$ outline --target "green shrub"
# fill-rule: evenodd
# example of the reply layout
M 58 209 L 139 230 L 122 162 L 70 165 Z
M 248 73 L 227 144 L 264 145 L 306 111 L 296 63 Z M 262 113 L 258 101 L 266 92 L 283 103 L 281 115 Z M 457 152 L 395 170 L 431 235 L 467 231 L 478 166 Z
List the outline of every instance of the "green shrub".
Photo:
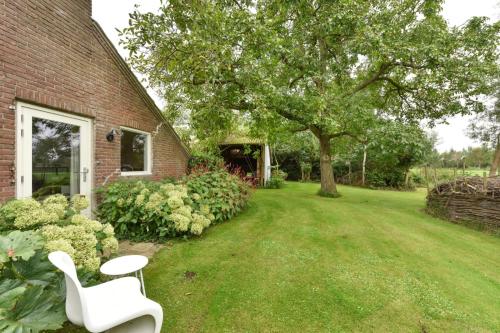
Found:
M 419 175 L 420 174 L 412 173 L 411 178 L 412 182 L 416 185 L 423 186 L 421 185 L 426 185 L 425 178 Z
M 311 177 L 312 167 L 312 163 L 308 162 L 302 162 L 300 163 L 301 175 L 301 181 L 310 181 Z
M 224 160 L 219 156 L 213 153 L 199 152 L 193 151 L 188 162 L 188 167 L 189 171 L 194 170 L 199 168 L 203 168 L 212 171 L 218 170 L 224 168 Z
M 44 241 L 37 231 L 13 231 L 4 236 L 0 235 L 0 332 L 30 332 L 35 333 L 45 330 L 51 330 L 60 328 L 66 319 L 64 311 L 64 290 L 60 286 L 62 281 L 54 266 L 48 261 L 46 253 L 42 251 Z
M 368 184 L 372 187 L 381 188 L 398 188 L 404 185 L 405 181 L 405 175 L 403 171 L 397 170 L 391 170 L 387 171 L 379 170 L 369 171 L 366 174 L 366 180 Z
M 214 222 L 220 222 L 229 219 L 238 213 L 245 207 L 250 196 L 250 186 L 239 178 L 237 175 L 229 173 L 225 170 L 221 170 L 207 172 L 201 171 L 196 171 L 192 173 L 184 180 L 188 188 L 190 195 L 193 199 L 194 208 L 207 207 L 210 213 L 214 215 Z
M 106 221 L 114 225 L 119 237 L 137 240 L 154 240 L 186 233 L 200 234 L 211 222 L 209 213 L 204 214 L 200 211 L 192 208 L 192 200 L 188 195 L 188 190 L 186 184 L 179 184 L 142 181 L 134 182 L 115 182 L 101 190 L 103 194 L 103 199 L 98 209 L 98 214 L 102 221 Z
M 249 192 L 249 187 L 237 177 L 224 170 L 220 169 L 216 171 L 194 171 L 179 183 L 142 181 L 128 182 L 115 182 L 100 190 L 102 194 L 102 201 L 98 208 L 98 216 L 104 222 L 114 224 L 118 237 L 136 240 L 158 240 L 181 235 L 200 235 L 211 223 L 229 219 L 242 209 L 248 200 Z
M 272 189 L 278 189 L 282 188 L 285 182 L 285 181 L 283 178 L 275 176 L 271 176 L 271 178 L 266 182 L 265 187 L 265 188 Z
M 0 230 L 39 230 L 44 240 L 43 248 L 49 252 L 59 250 L 67 252 L 73 259 L 77 267 L 95 272 L 99 268 L 102 254 L 108 255 L 118 250 L 118 243 L 114 235 L 114 229 L 110 224 L 104 225 L 99 222 L 88 218 L 80 213 L 83 209 L 87 208 L 89 204 L 87 199 L 79 195 L 73 196 L 70 203 L 63 195 L 57 194 L 46 198 L 42 203 L 32 199 L 12 200 L 0 207 Z
M 287 173 L 282 170 L 278 169 L 277 169 L 272 170 L 272 171 L 270 179 L 266 182 L 264 187 L 270 189 L 277 189 L 282 188 L 288 175 Z

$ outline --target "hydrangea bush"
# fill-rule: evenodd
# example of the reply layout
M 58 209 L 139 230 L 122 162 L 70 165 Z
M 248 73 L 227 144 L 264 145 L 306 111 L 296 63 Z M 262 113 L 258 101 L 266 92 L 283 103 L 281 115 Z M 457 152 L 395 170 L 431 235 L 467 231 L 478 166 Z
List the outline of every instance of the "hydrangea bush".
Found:
M 114 235 L 114 228 L 109 224 L 103 224 L 96 220 L 92 220 L 81 214 L 81 211 L 87 208 L 89 204 L 85 197 L 78 195 L 72 197 L 69 203 L 64 195 L 57 194 L 46 198 L 42 203 L 32 199 L 13 200 L 0 207 L 0 230 L 39 230 L 44 240 L 44 249 L 49 252 L 59 250 L 67 252 L 73 259 L 77 267 L 94 272 L 98 270 L 103 255 L 108 256 L 118 250 L 118 242 Z
M 221 170 L 192 174 L 176 184 L 168 182 L 134 181 L 121 181 L 113 183 L 100 190 L 103 198 L 98 209 L 98 215 L 101 221 L 113 224 L 119 237 L 137 240 L 156 240 L 181 235 L 199 235 L 213 223 L 225 220 L 233 216 L 245 206 L 249 196 L 249 187 L 237 177 L 232 175 L 226 171 Z
M 230 173 L 223 169 L 212 171 L 207 171 L 203 168 L 199 168 L 193 170 L 184 180 L 194 202 L 194 206 L 198 208 L 203 212 L 208 212 L 213 215 L 213 219 L 217 222 L 227 220 L 239 213 L 246 205 L 251 193 L 251 186 L 235 174 Z

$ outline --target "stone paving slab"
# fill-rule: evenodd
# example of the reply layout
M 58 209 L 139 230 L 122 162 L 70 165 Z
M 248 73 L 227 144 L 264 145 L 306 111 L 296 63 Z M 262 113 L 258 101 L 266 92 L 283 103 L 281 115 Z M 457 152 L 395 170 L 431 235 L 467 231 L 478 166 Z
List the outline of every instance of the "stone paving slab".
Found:
M 152 243 L 148 242 L 141 242 L 135 243 L 128 241 L 119 241 L 119 256 L 128 255 L 142 255 L 150 258 L 159 250 L 165 246 L 161 244 Z

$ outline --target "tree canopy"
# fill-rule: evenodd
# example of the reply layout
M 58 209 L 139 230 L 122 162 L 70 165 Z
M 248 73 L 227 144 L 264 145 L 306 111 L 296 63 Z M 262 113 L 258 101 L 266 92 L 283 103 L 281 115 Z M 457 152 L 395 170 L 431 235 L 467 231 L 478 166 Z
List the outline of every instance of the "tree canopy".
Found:
M 469 136 L 474 139 L 478 140 L 487 145 L 492 147 L 495 151 L 490 169 L 490 176 L 495 176 L 500 164 L 500 91 L 496 97 L 496 102 L 494 106 L 481 113 L 480 112 L 470 124 L 468 129 L 469 131 Z
M 489 24 L 486 18 L 475 17 L 461 27 L 449 27 L 441 15 L 442 0 L 311 1 L 245 0 L 221 1 L 173 0 L 163 3 L 159 14 L 135 12 L 131 14 L 130 26 L 122 31 L 123 44 L 130 52 L 129 61 L 136 70 L 147 75 L 150 85 L 158 90 L 167 100 L 167 113 L 173 118 L 190 113 L 191 123 L 200 138 L 223 133 L 237 120 L 248 124 L 257 132 L 286 127 L 296 130 L 310 130 L 318 139 L 320 144 L 322 192 L 336 193 L 331 162 L 331 140 L 337 137 L 362 135 L 375 118 L 386 117 L 399 121 L 436 120 L 448 115 L 461 114 L 485 110 L 480 96 L 491 94 L 498 75 L 498 46 L 500 23 Z

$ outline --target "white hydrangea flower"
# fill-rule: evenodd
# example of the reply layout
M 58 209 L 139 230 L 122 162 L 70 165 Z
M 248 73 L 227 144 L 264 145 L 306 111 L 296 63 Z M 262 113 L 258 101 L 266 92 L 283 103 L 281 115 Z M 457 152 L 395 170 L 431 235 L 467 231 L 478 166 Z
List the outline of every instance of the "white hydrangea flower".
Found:
M 144 203 L 145 197 L 145 196 L 141 194 L 136 197 L 135 204 L 136 206 L 140 206 Z
M 206 217 L 202 215 L 198 214 L 194 214 L 192 215 L 193 219 L 193 223 L 195 224 L 199 224 L 203 226 L 204 227 L 208 227 L 211 223 L 211 221 Z
M 191 226 L 190 230 L 192 234 L 199 235 L 203 232 L 203 225 L 202 225 L 198 223 L 192 223 Z
M 71 217 L 71 222 L 72 224 L 81 225 L 89 221 L 89 219 L 85 216 L 80 214 L 76 214 Z
M 117 252 L 119 245 L 119 244 L 116 238 L 114 237 L 108 237 L 104 239 L 101 242 L 104 251 L 109 251 L 112 253 L 113 253 Z
M 85 209 L 89 206 L 89 202 L 87 198 L 85 196 L 78 194 L 76 195 L 74 195 L 71 199 L 71 205 L 74 210 L 78 212 L 79 212 Z
M 184 232 L 188 230 L 190 222 L 191 222 L 190 219 L 183 215 L 173 213 L 173 214 L 170 215 L 170 219 L 174 222 L 174 225 L 176 230 Z
M 174 191 L 175 189 L 175 185 L 171 183 L 167 183 L 162 185 L 161 184 L 160 189 L 166 193 L 171 192 L 169 191 Z
M 44 203 L 43 207 L 42 209 L 46 212 L 50 214 L 52 214 L 52 213 L 58 216 L 58 219 L 63 219 L 65 215 L 65 211 L 67 207 L 67 205 L 63 205 L 59 203 Z
M 42 208 L 37 209 L 25 212 L 17 216 L 14 222 L 14 226 L 19 229 L 29 229 L 36 226 L 43 224 L 52 224 L 57 223 L 60 219 L 57 212 L 51 211 L 46 211 Z
M 183 201 L 180 197 L 172 196 L 167 199 L 167 202 L 169 206 L 172 210 L 174 210 L 182 206 L 184 206 L 184 202 Z
M 148 210 L 152 211 L 156 211 L 160 212 L 161 208 L 161 206 L 163 203 L 165 199 L 160 193 L 156 192 L 155 192 L 149 197 L 148 201 L 145 206 L 145 209 Z
M 171 191 L 167 193 L 168 197 L 175 197 L 182 198 L 182 193 L 176 190 L 172 190 L 174 191 Z
M 101 260 L 99 257 L 95 256 L 94 257 L 90 257 L 86 259 L 83 261 L 81 266 L 90 271 L 94 271 L 94 272 L 98 270 L 100 266 Z
M 173 213 L 174 213 L 186 216 L 186 217 L 191 218 L 192 208 L 189 206 L 181 206 L 173 211 Z
M 43 201 L 43 204 L 44 206 L 50 204 L 56 204 L 64 206 L 64 208 L 67 208 L 68 204 L 68 200 L 67 199 L 64 195 L 60 194 L 56 194 L 48 197 Z
M 65 252 L 73 258 L 75 254 L 75 249 L 74 249 L 69 241 L 65 239 L 57 239 L 46 242 L 44 247 L 48 252 L 59 251 L 63 251 Z
M 109 224 L 105 224 L 102 230 L 104 234 L 108 237 L 113 237 L 115 234 L 114 229 L 112 225 L 108 223 Z
M 63 228 L 55 225 L 46 225 L 48 226 L 44 226 L 40 229 L 42 235 L 44 239 L 48 241 L 53 240 L 64 238 L 66 236 L 65 232 Z
M 207 205 L 201 205 L 200 208 L 200 210 L 203 215 L 207 215 L 210 214 L 210 207 Z
M 87 220 L 87 221 L 82 224 L 82 225 L 88 233 L 89 232 L 97 232 L 102 231 L 103 227 L 103 226 L 99 221 L 93 220 Z

